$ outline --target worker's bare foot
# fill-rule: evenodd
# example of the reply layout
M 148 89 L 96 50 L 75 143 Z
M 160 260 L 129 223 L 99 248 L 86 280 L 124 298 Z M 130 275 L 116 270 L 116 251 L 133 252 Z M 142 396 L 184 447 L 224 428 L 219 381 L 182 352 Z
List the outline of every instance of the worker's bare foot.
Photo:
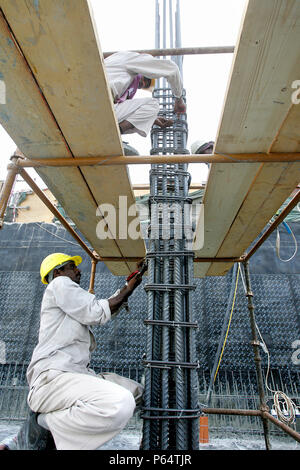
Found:
M 158 117 L 154 122 L 154 124 L 160 126 L 158 127 L 164 128 L 169 127 L 173 125 L 173 120 L 169 119 L 166 119 L 162 117 Z

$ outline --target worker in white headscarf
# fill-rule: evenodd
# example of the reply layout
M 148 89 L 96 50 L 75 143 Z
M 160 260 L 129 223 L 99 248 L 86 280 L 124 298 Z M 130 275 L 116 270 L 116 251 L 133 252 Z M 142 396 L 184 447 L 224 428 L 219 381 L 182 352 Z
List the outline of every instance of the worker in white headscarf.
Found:
M 136 408 L 141 402 L 143 387 L 137 382 L 113 373 L 104 373 L 97 375 L 89 367 L 92 352 L 96 347 L 95 338 L 89 326 L 103 324 L 117 314 L 124 303 L 141 282 L 143 271 L 138 270 L 129 277 L 124 287 L 107 299 L 99 299 L 79 286 L 81 273 L 78 267 L 82 260 L 81 256 L 71 256 L 61 253 L 54 253 L 44 259 L 40 267 L 41 281 L 47 286 L 42 300 L 38 343 L 33 352 L 32 358 L 27 370 L 27 378 L 29 386 L 28 403 L 31 410 L 29 418 L 24 424 L 17 436 L 8 443 L 2 443 L 0 450 L 45 450 L 52 446 L 50 437 L 53 437 L 56 450 L 92 450 L 98 448 L 121 431 L 132 416 Z
M 148 54 L 143 54 L 127 51 L 121 51 L 108 56 L 104 61 L 106 71 L 114 102 L 116 116 L 119 124 L 121 134 L 137 133 L 142 136 L 146 137 L 150 130 L 153 124 L 155 124 L 163 128 L 173 124 L 173 120 L 158 116 L 159 110 L 159 104 L 157 100 L 151 97 L 147 98 L 138 98 L 132 99 L 138 89 L 153 90 L 155 83 L 155 79 L 162 78 L 166 78 L 170 86 L 175 99 L 174 106 L 174 114 L 186 113 L 186 106 L 182 96 L 183 88 L 180 72 L 177 65 L 172 60 L 159 60 Z

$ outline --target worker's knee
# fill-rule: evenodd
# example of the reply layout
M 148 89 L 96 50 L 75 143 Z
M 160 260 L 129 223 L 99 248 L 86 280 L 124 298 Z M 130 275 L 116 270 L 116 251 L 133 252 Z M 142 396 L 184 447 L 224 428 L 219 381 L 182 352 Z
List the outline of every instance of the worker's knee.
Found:
M 149 105 L 152 110 L 153 114 L 153 115 L 157 116 L 159 112 L 159 104 L 158 100 L 153 98 L 149 98 Z
M 112 408 L 112 412 L 111 417 L 115 429 L 119 429 L 124 427 L 132 416 L 134 412 L 136 404 L 132 393 L 125 389 L 123 389 L 118 397 L 117 401 Z
M 139 111 L 147 114 L 147 116 L 152 116 L 156 118 L 158 114 L 159 110 L 159 103 L 157 99 L 152 98 L 148 97 L 150 98 L 145 98 L 144 97 L 142 106 L 139 109 L 141 110 Z

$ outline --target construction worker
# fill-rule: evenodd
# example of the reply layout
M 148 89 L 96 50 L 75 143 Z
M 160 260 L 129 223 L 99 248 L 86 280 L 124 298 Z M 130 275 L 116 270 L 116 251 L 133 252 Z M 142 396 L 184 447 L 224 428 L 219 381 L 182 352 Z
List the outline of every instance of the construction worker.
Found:
M 214 145 L 215 142 L 213 141 L 206 141 L 196 140 L 191 146 L 191 153 L 194 154 L 211 154 L 213 153 Z M 205 164 L 209 167 L 210 167 L 210 164 L 208 163 Z
M 104 61 L 106 71 L 114 102 L 116 116 L 119 124 L 121 134 L 137 133 L 142 136 L 146 137 L 154 123 L 162 128 L 167 127 L 173 124 L 173 120 L 158 116 L 159 110 L 159 102 L 151 97 L 132 99 L 138 89 L 143 89 L 151 91 L 154 89 L 155 79 L 166 77 L 175 98 L 174 109 L 174 114 L 186 113 L 186 106 L 182 97 L 183 88 L 182 81 L 178 67 L 172 60 L 159 60 L 148 54 L 142 54 L 134 52 L 125 51 L 121 51 L 108 56 Z
M 206 141 L 196 140 L 191 146 L 191 150 L 192 154 L 212 154 L 213 152 L 214 145 L 214 141 Z
M 89 326 L 103 324 L 117 314 L 124 303 L 142 281 L 142 274 L 138 270 L 130 276 L 123 288 L 118 290 L 109 299 L 100 299 L 80 287 L 81 272 L 78 266 L 83 259 L 79 256 L 71 256 L 61 253 L 55 253 L 46 257 L 40 265 L 41 282 L 47 286 L 42 299 L 38 343 L 34 350 L 27 371 L 29 390 L 27 401 L 31 411 L 28 419 L 20 430 L 17 436 L 10 441 L 2 444 L 2 450 L 45 450 L 53 448 L 60 450 L 95 450 L 120 432 L 132 416 L 136 408 L 141 402 L 143 388 L 139 383 L 113 373 L 105 373 L 97 375 L 89 367 L 91 353 L 96 347 L 95 338 Z

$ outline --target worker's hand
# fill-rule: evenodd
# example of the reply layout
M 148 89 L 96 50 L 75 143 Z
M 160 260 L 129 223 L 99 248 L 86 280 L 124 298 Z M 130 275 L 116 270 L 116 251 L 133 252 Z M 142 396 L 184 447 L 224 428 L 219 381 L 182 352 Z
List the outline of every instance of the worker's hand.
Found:
M 174 122 L 173 120 L 164 118 L 165 117 L 158 117 L 154 122 L 154 124 L 160 126 L 158 127 L 164 128 L 172 126 Z
M 186 112 L 186 105 L 182 97 L 180 98 L 175 98 L 174 110 L 174 114 L 178 114 L 176 115 L 182 114 Z
M 127 286 L 127 290 L 129 291 L 129 295 L 132 295 L 131 294 L 136 287 L 142 282 L 142 277 L 144 273 L 147 269 L 147 262 L 145 258 L 143 258 L 137 263 L 136 268 L 137 266 L 137 271 L 134 272 L 129 275 L 126 280 Z
M 140 271 L 145 263 L 146 259 L 145 261 L 145 258 L 142 258 L 136 265 L 137 270 Z
M 127 285 L 130 292 L 132 292 L 141 284 L 142 280 L 142 276 L 138 271 L 128 282 L 127 280 Z

